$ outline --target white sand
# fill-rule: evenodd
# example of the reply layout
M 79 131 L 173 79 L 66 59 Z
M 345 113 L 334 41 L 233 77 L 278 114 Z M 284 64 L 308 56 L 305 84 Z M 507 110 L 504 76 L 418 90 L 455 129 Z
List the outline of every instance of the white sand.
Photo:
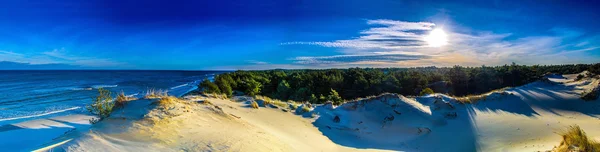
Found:
M 35 149 L 35 148 L 48 146 L 47 142 L 53 141 L 54 139 L 63 135 L 67 132 L 72 132 L 86 130 L 90 127 L 89 120 L 93 116 L 83 115 L 70 115 L 68 116 L 63 116 L 45 119 L 40 119 L 8 125 L 0 126 L 0 146 L 3 151 L 30 151 Z
M 580 81 L 574 81 L 575 75 L 556 76 L 549 79 L 553 82 L 536 82 L 501 92 L 491 93 L 485 101 L 479 101 L 473 104 L 460 104 L 455 102 L 453 98 L 438 94 L 414 98 L 408 98 L 393 94 L 382 95 L 377 97 L 348 103 L 338 107 L 327 105 L 315 107 L 312 114 L 297 115 L 292 112 L 285 112 L 278 108 L 262 107 L 258 109 L 251 109 L 247 102 L 236 102 L 214 98 L 192 97 L 167 107 L 162 107 L 152 104 L 153 100 L 134 100 L 123 109 L 116 111 L 112 117 L 88 128 L 69 123 L 75 122 L 72 118 L 89 118 L 82 116 L 72 117 L 61 124 L 54 121 L 41 120 L 22 123 L 30 132 L 22 136 L 34 137 L 36 133 L 52 136 L 38 139 L 26 138 L 9 142 L 8 137 L 18 137 L 24 129 L 13 129 L 6 127 L 0 133 L 0 147 L 8 147 L 17 150 L 34 145 L 57 151 L 234 151 L 424 151 L 546 151 L 560 144 L 561 137 L 556 134 L 570 125 L 580 125 L 592 139 L 600 140 L 600 101 L 587 102 L 579 99 L 580 93 L 598 85 L 599 80 L 587 78 Z M 74 126 L 78 128 L 61 136 L 66 130 Z M 198 104 L 199 100 L 212 102 L 210 104 Z M 49 129 L 33 129 L 54 126 Z M 336 115 L 340 121 L 335 120 Z

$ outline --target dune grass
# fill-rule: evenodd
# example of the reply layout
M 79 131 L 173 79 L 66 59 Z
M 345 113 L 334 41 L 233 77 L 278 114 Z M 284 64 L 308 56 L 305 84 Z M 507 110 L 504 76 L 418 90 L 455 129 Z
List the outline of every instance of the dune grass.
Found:
M 115 107 L 124 107 L 127 103 L 128 101 L 137 100 L 137 98 L 133 97 L 129 97 L 125 95 L 123 91 L 121 91 L 117 96 L 115 100 Z
M 259 106 L 257 102 L 253 100 L 252 100 L 250 104 L 252 108 L 257 109 L 259 108 Z
M 563 139 L 558 147 L 557 147 L 552 151 L 561 152 L 574 152 L 572 151 L 581 152 L 591 152 L 600 151 L 600 143 L 597 142 L 588 138 L 586 134 L 579 126 L 575 125 L 576 126 L 571 126 L 565 131 L 561 133 L 561 135 Z
M 182 100 L 178 98 L 173 96 L 165 96 L 167 97 L 163 97 L 156 101 L 156 103 L 160 106 L 167 107 L 175 104 L 181 101 Z
M 166 97 L 168 96 L 167 92 L 168 92 L 167 90 L 155 89 L 149 89 L 146 91 L 146 95 L 143 97 L 147 99 L 152 99 Z
M 487 95 L 483 94 L 485 95 L 471 95 L 460 97 L 455 97 L 456 101 L 460 102 L 458 103 L 467 104 L 471 104 L 481 100 L 485 100 L 487 99 Z
M 581 96 L 581 100 L 582 99 L 586 101 L 592 101 L 598 99 L 598 97 L 600 93 L 600 86 L 597 86 L 589 91 L 584 91 Z
M 474 103 L 478 101 L 484 101 L 488 99 L 488 97 L 494 93 L 499 93 L 502 95 L 506 95 L 510 94 L 506 92 L 506 89 L 511 88 L 509 87 L 504 87 L 506 88 L 497 89 L 493 90 L 483 94 L 475 95 L 469 95 L 460 97 L 452 96 L 457 102 L 464 104 L 470 104 Z
M 302 106 L 302 111 L 303 113 L 310 112 L 310 108 L 307 106 Z
M 228 96 L 224 94 L 208 93 L 202 93 L 202 95 L 207 97 L 221 99 L 226 99 L 230 98 Z
M 265 96 L 262 96 L 258 95 L 253 98 L 261 100 L 263 101 L 265 106 L 271 104 L 269 105 L 274 105 L 280 107 L 287 107 L 289 103 L 290 103 L 294 104 L 295 102 L 290 100 L 287 102 L 282 101 L 277 99 L 273 99 Z

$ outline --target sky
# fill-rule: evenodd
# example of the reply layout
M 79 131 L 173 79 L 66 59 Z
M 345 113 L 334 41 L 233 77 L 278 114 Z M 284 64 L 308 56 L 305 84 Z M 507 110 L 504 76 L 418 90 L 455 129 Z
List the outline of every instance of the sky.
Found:
M 575 0 L 503 1 L 460 0 L 451 1 L 420 0 L 416 1 L 396 0 L 237 0 L 203 1 L 175 0 L 164 1 L 152 0 L 139 1 L 127 0 L 40 0 L 36 1 L 4 0 L 0 3 L 0 69 L 129 69 L 152 70 L 234 70 L 372 67 L 469 66 L 491 66 L 515 63 L 529 65 L 595 63 L 600 61 L 600 8 L 600 2 Z

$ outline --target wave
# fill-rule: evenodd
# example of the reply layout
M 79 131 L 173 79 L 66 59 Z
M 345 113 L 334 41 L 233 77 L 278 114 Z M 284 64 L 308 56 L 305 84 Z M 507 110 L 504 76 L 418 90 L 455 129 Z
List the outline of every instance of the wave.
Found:
M 89 87 L 87 88 L 72 88 L 71 90 L 79 91 L 82 90 L 93 90 L 93 88 Z
M 184 84 L 180 85 L 173 87 L 169 88 L 172 90 L 175 89 L 189 85 L 190 84 Z
M 60 110 L 52 111 L 44 113 L 32 115 L 24 116 L 17 117 L 5 118 L 0 119 L 0 122 L 3 121 L 13 120 L 29 118 L 38 117 L 52 114 L 64 112 L 72 110 L 80 109 L 82 107 L 71 107 L 73 108 L 69 108 Z
M 83 87 L 71 88 L 71 90 L 77 90 L 75 91 L 86 90 L 90 90 L 102 88 L 107 88 L 118 87 L 118 85 L 93 85 L 89 87 Z
M 107 88 L 116 87 L 119 85 L 93 85 L 90 87 L 96 89 L 101 88 Z

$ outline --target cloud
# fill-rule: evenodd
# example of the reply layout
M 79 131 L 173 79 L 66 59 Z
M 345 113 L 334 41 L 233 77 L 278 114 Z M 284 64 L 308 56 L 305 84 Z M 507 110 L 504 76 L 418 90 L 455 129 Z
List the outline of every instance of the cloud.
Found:
M 445 30 L 448 36 L 448 45 L 440 47 L 430 47 L 424 40 L 428 32 L 438 27 L 434 23 L 426 22 L 410 22 L 380 19 L 381 20 L 367 20 L 367 24 L 373 26 L 357 33 L 361 35 L 355 38 L 321 42 L 291 42 L 281 43 L 281 45 L 314 45 L 335 48 L 339 55 L 327 56 L 295 57 L 291 59 L 295 64 L 339 66 L 343 64 L 369 66 L 387 66 L 391 67 L 406 66 L 442 66 L 463 65 L 468 66 L 491 65 L 500 65 L 515 62 L 522 64 L 554 64 L 587 63 L 594 62 L 592 58 L 586 56 L 582 53 L 600 49 L 596 39 L 587 38 L 585 32 L 568 28 L 558 27 L 548 30 L 546 34 L 521 36 L 510 33 L 495 33 L 491 31 L 479 31 L 471 29 L 459 29 L 455 31 L 450 28 Z
M 400 54 L 370 54 L 368 55 L 342 55 L 328 56 L 306 57 L 297 57 L 293 59 L 295 63 L 302 64 L 324 64 L 341 63 L 364 62 L 385 62 L 392 63 L 400 61 L 413 60 L 417 60 L 427 58 L 430 56 L 422 55 Z
M 338 40 L 330 42 L 290 42 L 280 43 L 283 45 L 317 45 L 326 47 L 343 48 L 368 49 L 394 49 L 413 48 L 426 47 L 427 45 L 424 40 L 427 32 L 433 29 L 435 25 L 434 23 L 424 22 L 409 22 L 389 20 L 382 20 L 367 20 L 367 24 L 377 26 L 361 31 L 360 34 L 362 35 L 357 38 L 344 40 Z
M 64 63 L 83 66 L 88 67 L 118 67 L 127 66 L 127 64 L 125 63 L 115 61 L 108 59 L 99 58 L 91 57 L 86 57 L 82 56 L 72 55 L 63 48 L 59 49 L 55 49 L 51 51 L 42 52 L 41 54 L 54 58 L 60 63 Z
M 270 63 L 267 62 L 259 61 L 255 60 L 247 60 L 247 62 L 252 64 L 259 65 L 265 65 Z
M 6 51 L 0 50 L 0 55 L 15 56 L 23 56 L 23 54 L 13 52 L 9 51 Z
M 64 49 L 55 49 L 51 51 L 42 52 L 37 54 L 25 54 L 8 51 L 0 50 L 0 62 L 11 63 L 21 63 L 19 64 L 4 64 L 4 68 L 7 70 L 9 65 L 26 69 L 30 69 L 31 67 L 40 69 L 46 67 L 53 68 L 57 67 L 64 68 L 71 68 L 75 67 L 84 68 L 117 68 L 130 67 L 128 64 L 121 62 L 114 61 L 110 59 L 105 59 L 101 58 L 80 56 L 70 54 Z
M 58 70 L 75 69 L 79 69 L 82 67 L 78 66 L 65 64 L 36 64 L 24 63 L 5 61 L 0 61 L 0 70 L 52 70 Z

